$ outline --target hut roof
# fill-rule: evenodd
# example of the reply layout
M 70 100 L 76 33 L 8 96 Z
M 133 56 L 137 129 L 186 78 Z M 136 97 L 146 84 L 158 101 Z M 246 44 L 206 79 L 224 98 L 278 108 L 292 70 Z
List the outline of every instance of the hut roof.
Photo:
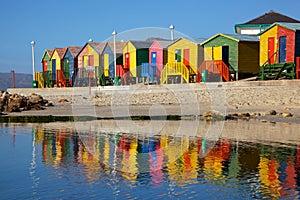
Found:
M 52 53 L 51 57 L 52 57 L 54 52 L 56 51 L 60 59 L 63 59 L 64 54 L 66 50 L 66 48 L 55 48 Z
M 296 23 L 300 23 L 300 21 L 287 16 L 280 13 L 273 11 L 275 10 L 270 10 L 269 12 L 264 14 L 249 21 L 243 24 L 272 24 L 276 22 L 283 22 Z
M 201 43 L 201 45 L 203 45 L 212 40 L 220 36 L 222 36 L 238 42 L 242 41 L 253 42 L 259 42 L 259 38 L 255 36 L 246 35 L 242 34 L 225 34 L 219 33 Z
M 122 54 L 123 52 L 123 48 L 126 43 L 127 42 L 116 41 L 116 54 Z M 114 45 L 113 41 L 108 41 L 108 44 L 113 52 L 114 52 L 114 49 L 113 45 Z
M 73 58 L 75 58 L 77 54 L 81 49 L 83 47 L 77 46 L 68 46 L 66 50 L 66 53 L 68 49 L 69 50 Z
M 264 33 L 268 30 L 277 25 L 278 25 L 285 28 L 289 29 L 295 32 L 300 30 L 300 23 L 286 23 L 282 22 L 280 23 L 275 23 L 270 26 L 266 29 L 258 34 L 259 35 L 263 34 Z
M 139 41 L 131 40 L 128 42 L 131 42 L 134 46 L 136 49 L 146 49 L 150 47 L 153 42 L 147 41 Z
M 102 54 L 105 47 L 107 43 L 108 42 L 88 42 L 89 45 L 95 50 L 96 50 L 97 53 Z

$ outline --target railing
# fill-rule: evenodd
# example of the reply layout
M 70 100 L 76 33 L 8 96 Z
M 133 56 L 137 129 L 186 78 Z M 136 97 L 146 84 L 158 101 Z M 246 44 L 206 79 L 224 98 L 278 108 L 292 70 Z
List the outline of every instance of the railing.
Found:
M 168 76 L 175 75 L 180 75 L 184 81 L 185 80 L 188 84 L 189 82 L 189 71 L 187 67 L 181 62 L 175 62 L 173 63 L 167 63 L 163 70 L 162 69 L 161 76 L 161 82 L 162 84 L 167 83 L 168 77 Z
M 219 60 L 205 60 L 198 69 L 198 82 L 200 82 L 202 78 L 201 75 L 202 70 L 207 70 L 209 73 L 220 74 L 220 78 L 221 77 L 227 82 L 228 82 L 234 79 L 231 77 L 229 67 L 223 62 L 225 61 Z
M 44 79 L 41 72 L 35 72 L 35 80 L 37 81 L 39 89 L 40 88 L 44 88 Z

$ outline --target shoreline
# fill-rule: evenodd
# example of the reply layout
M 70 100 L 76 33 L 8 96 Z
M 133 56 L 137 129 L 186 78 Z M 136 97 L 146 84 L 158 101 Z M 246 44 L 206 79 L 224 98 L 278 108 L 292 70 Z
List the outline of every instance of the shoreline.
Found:
M 6 91 L 12 94 L 16 93 L 18 94 L 29 95 L 33 93 L 41 96 L 54 104 L 54 107 L 48 107 L 44 110 L 36 110 L 7 113 L 1 116 L 2 118 L 12 116 L 18 117 L 41 116 L 66 117 L 87 116 L 102 119 L 127 118 L 131 116 L 144 118 L 148 117 L 187 116 L 200 116 L 209 111 L 215 111 L 224 115 L 233 115 L 241 118 L 250 115 L 263 120 L 272 121 L 300 122 L 300 80 L 278 80 L 274 81 L 259 81 L 247 82 L 239 81 L 235 82 L 183 84 L 173 85 L 143 85 L 115 86 L 84 88 L 11 88 Z M 276 114 L 269 114 L 274 110 Z

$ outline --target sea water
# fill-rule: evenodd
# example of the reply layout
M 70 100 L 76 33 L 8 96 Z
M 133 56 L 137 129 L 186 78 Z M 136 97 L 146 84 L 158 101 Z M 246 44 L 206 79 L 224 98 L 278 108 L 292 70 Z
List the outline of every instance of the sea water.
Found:
M 86 121 L 85 126 L 78 128 L 72 127 L 65 123 L 31 124 L 1 124 L 0 130 L 0 177 L 0 193 L 1 199 L 287 199 L 298 199 L 300 182 L 300 142 L 293 138 L 284 142 L 276 141 L 276 130 L 283 126 L 292 126 L 280 124 L 270 125 L 275 136 L 261 139 L 255 137 L 257 130 L 252 130 L 253 134 L 248 139 L 241 135 L 220 134 L 217 140 L 213 140 L 204 134 L 185 135 L 173 134 L 172 128 L 153 134 L 146 133 L 128 132 L 118 129 L 114 123 L 108 122 L 109 126 L 96 129 Z M 239 123 L 234 124 L 238 130 Z M 172 123 L 179 124 L 180 120 Z M 243 123 L 241 130 L 245 129 Z M 292 135 L 299 132 L 288 133 Z

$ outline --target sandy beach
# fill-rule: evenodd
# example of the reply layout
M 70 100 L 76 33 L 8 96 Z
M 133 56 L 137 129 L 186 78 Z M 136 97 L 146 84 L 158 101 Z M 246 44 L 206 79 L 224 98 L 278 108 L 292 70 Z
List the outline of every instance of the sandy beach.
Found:
M 224 114 L 240 114 L 247 113 L 254 114 L 259 114 L 260 117 L 267 116 L 273 120 L 278 120 L 282 119 L 292 121 L 300 121 L 300 80 L 280 80 L 278 81 L 265 81 L 217 83 L 204 83 L 188 84 L 166 85 L 146 85 L 114 86 L 83 88 L 32 88 L 22 89 L 14 88 L 6 90 L 13 94 L 15 93 L 24 95 L 37 94 L 53 103 L 54 107 L 48 107 L 44 110 L 28 111 L 8 113 L 11 116 L 45 116 L 49 115 L 56 116 L 94 116 L 100 118 L 109 118 L 129 116 L 155 116 L 178 115 L 182 116 L 187 115 L 201 115 L 205 112 L 212 110 Z M 273 116 L 269 116 L 271 111 L 276 111 Z

